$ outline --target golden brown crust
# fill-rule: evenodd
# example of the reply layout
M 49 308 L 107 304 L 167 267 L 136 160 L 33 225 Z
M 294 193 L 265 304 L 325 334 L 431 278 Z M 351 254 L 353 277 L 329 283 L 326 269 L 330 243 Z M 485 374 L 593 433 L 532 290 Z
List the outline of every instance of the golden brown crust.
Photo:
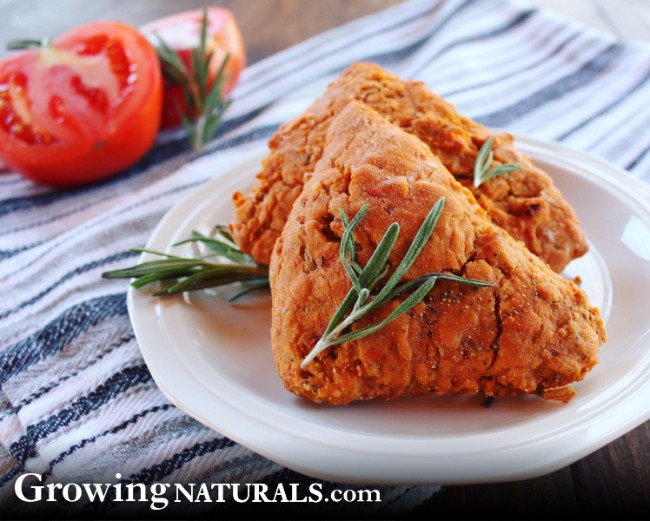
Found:
M 606 335 L 598 311 L 590 306 L 584 293 L 572 282 L 565 280 L 490 220 L 468 191 L 460 185 L 421 141 L 399 129 L 359 102 L 351 102 L 329 126 L 322 157 L 295 204 L 273 254 L 270 268 L 273 301 L 272 344 L 276 366 L 288 390 L 313 401 L 340 404 L 379 397 L 389 399 L 411 395 L 464 393 L 497 396 L 537 393 L 551 398 L 570 394 L 554 391 L 580 379 L 597 363 L 598 349 Z M 338 258 L 341 233 L 340 207 L 353 217 L 365 203 L 371 207 L 355 233 L 359 262 L 364 265 L 390 223 L 398 221 L 402 230 L 388 263 L 398 265 L 428 211 L 444 195 L 446 204 L 430 241 L 406 276 L 412 278 L 433 272 L 446 271 L 495 283 L 491 288 L 475 288 L 439 281 L 424 301 L 379 331 L 363 339 L 329 348 L 302 370 L 299 365 L 321 336 L 331 316 L 349 289 L 350 283 Z M 373 312 L 358 327 L 381 320 L 398 304 L 393 302 Z
M 361 101 L 395 124 L 421 139 L 461 183 L 470 189 L 495 223 L 526 244 L 529 249 L 548 263 L 556 271 L 561 271 L 571 260 L 587 252 L 586 240 L 573 210 L 554 186 L 549 176 L 534 166 L 531 161 L 516 150 L 509 133 L 493 134 L 482 126 L 458 114 L 451 104 L 433 94 L 422 82 L 404 82 L 376 65 L 359 63 L 351 66 L 302 116 L 283 125 L 269 142 L 270 152 L 250 194 L 235 193 L 234 198 L 236 220 L 231 225 L 231 230 L 240 247 L 261 263 L 268 264 L 274 243 L 279 236 L 293 204 L 323 151 L 327 130 L 332 119 L 353 99 Z M 524 168 L 511 174 L 492 179 L 475 190 L 472 185 L 473 166 L 478 149 L 491 134 L 495 139 L 494 151 L 496 163 L 521 162 Z

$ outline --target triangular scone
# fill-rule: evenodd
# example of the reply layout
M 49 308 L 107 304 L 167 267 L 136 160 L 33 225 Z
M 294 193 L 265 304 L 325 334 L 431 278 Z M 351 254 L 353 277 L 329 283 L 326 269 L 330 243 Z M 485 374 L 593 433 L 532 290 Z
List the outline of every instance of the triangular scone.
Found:
M 288 390 L 313 401 L 344 405 L 357 400 L 431 394 L 482 393 L 488 397 L 536 393 L 559 400 L 572 394 L 567 385 L 582 378 L 597 363 L 599 346 L 607 337 L 597 309 L 591 307 L 584 293 L 573 282 L 565 280 L 503 230 L 492 223 L 467 189 L 463 188 L 420 140 L 402 131 L 362 104 L 353 101 L 335 118 L 328 130 L 322 157 L 295 204 L 271 259 L 272 317 L 272 347 L 277 368 Z M 341 233 L 340 207 L 352 218 L 366 203 L 371 207 L 355 233 L 359 262 L 363 267 L 390 223 L 399 222 L 402 231 L 388 262 L 393 268 L 399 263 L 429 210 L 444 195 L 445 207 L 429 242 L 405 279 L 443 271 L 493 282 L 493 287 L 475 288 L 439 281 L 423 302 L 379 331 L 360 340 L 328 348 L 302 370 L 299 365 L 318 340 L 351 285 L 338 256 Z M 372 313 L 358 327 L 379 321 L 398 304 L 392 302 Z
M 270 152 L 250 194 L 235 193 L 234 198 L 236 220 L 230 228 L 239 246 L 261 263 L 268 264 L 275 240 L 279 237 L 293 204 L 324 150 L 327 130 L 334 117 L 352 100 L 359 100 L 393 123 L 421 139 L 461 183 L 471 189 L 478 201 L 487 211 L 492 221 L 526 244 L 528 248 L 559 272 L 573 259 L 588 251 L 585 237 L 573 210 L 554 185 L 550 177 L 532 164 L 530 160 L 517 151 L 509 134 L 493 134 L 481 125 L 459 115 L 451 104 L 432 93 L 422 82 L 405 82 L 376 65 L 360 63 L 353 65 L 340 77 L 298 119 L 283 124 L 269 142 Z M 496 163 L 521 162 L 523 169 L 489 180 L 476 189 L 472 186 L 473 167 L 478 150 L 490 135 L 495 137 L 494 151 Z

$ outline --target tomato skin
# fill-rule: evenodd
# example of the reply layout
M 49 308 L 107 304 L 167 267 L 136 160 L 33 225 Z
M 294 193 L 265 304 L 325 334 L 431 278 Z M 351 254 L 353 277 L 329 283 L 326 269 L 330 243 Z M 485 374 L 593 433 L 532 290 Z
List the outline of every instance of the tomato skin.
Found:
M 207 50 L 214 53 L 210 63 L 208 78 L 208 88 L 212 86 L 221 64 L 227 53 L 229 57 L 225 72 L 226 79 L 222 88 L 222 99 L 226 98 L 233 90 L 246 63 L 246 55 L 242 37 L 234 16 L 230 10 L 218 7 L 207 8 L 208 20 L 208 35 Z M 155 33 L 177 52 L 186 67 L 190 71 L 192 49 L 199 47 L 201 22 L 203 15 L 203 8 L 176 14 L 144 25 L 141 30 L 155 46 L 158 42 Z M 161 128 L 165 129 L 180 125 L 177 106 L 187 115 L 187 108 L 180 86 L 164 84 L 163 111 Z
M 153 144 L 159 128 L 162 103 L 162 78 L 155 48 L 134 28 L 117 22 L 101 22 L 78 27 L 54 41 L 50 48 L 23 52 L 0 62 L 0 86 L 10 86 L 4 91 L 11 93 L 13 86 L 6 78 L 25 77 L 27 87 L 22 98 L 33 126 L 52 139 L 43 140 L 18 137 L 8 118 L 0 122 L 0 156 L 10 168 L 35 181 L 55 186 L 67 187 L 85 184 L 119 172 L 139 160 Z M 111 73 L 102 75 L 92 68 L 84 73 L 84 67 L 98 67 L 103 64 L 103 70 Z M 89 78 L 98 85 L 86 84 L 84 78 Z M 92 48 L 94 43 L 99 50 Z

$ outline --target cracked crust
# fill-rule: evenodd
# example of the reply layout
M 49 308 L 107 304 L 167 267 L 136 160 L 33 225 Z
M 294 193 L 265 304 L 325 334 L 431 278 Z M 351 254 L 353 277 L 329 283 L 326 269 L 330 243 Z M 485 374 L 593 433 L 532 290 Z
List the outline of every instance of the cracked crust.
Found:
M 274 243 L 280 235 L 290 211 L 321 155 L 326 142 L 325 136 L 332 119 L 353 99 L 361 101 L 398 126 L 421 139 L 459 181 L 470 190 L 495 223 L 526 244 L 528 248 L 559 273 L 572 259 L 582 256 L 587 250 L 586 239 L 572 208 L 555 187 L 550 177 L 532 164 L 529 158 L 518 152 L 514 146 L 512 136 L 506 133 L 494 134 L 481 125 L 459 115 L 451 104 L 434 94 L 421 82 L 405 82 L 373 64 L 358 63 L 353 65 L 324 92 L 302 116 L 281 126 L 269 142 L 270 152 L 250 194 L 234 193 L 235 222 L 231 223 L 231 231 L 242 250 L 251 254 L 259 263 L 268 264 Z M 478 149 L 491 134 L 494 138 L 495 163 L 521 162 L 525 167 L 515 172 L 492 179 L 476 189 L 472 186 L 473 168 Z
M 323 156 L 295 204 L 281 238 L 277 241 L 271 262 L 272 312 L 272 346 L 276 365 L 287 389 L 310 400 L 340 405 L 360 400 L 431 394 L 479 394 L 498 396 L 536 393 L 548 398 L 565 400 L 573 394 L 568 384 L 582 379 L 597 362 L 599 346 L 606 336 L 597 308 L 591 308 L 584 293 L 573 282 L 565 280 L 490 220 L 468 191 L 459 184 L 421 141 L 403 132 L 360 103 L 351 102 L 330 125 Z M 399 222 L 402 231 L 388 262 L 393 267 L 399 263 L 428 211 L 444 195 L 445 207 L 431 239 L 406 276 L 411 279 L 431 272 L 446 271 L 495 283 L 491 288 L 475 288 L 439 281 L 424 301 L 379 331 L 363 339 L 329 348 L 301 371 L 300 363 L 317 341 L 351 285 L 338 258 L 342 226 L 338 210 L 342 208 L 353 217 L 365 203 L 371 207 L 355 233 L 359 262 L 365 264 L 391 222 Z M 399 304 L 392 302 L 372 313 L 359 327 L 382 320 Z

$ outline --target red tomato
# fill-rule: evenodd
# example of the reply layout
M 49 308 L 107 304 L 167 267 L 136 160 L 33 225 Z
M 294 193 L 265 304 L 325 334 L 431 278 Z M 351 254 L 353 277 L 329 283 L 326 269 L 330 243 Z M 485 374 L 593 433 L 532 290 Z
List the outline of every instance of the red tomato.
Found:
M 246 59 L 242 37 L 232 12 L 224 8 L 214 7 L 208 9 L 208 25 L 207 30 L 208 40 L 205 52 L 213 52 L 208 77 L 208 89 L 212 86 L 221 64 L 226 55 L 230 56 L 224 73 L 226 78 L 222 90 L 222 98 L 227 97 L 237 83 L 241 71 L 245 66 Z M 154 33 L 167 43 L 167 45 L 178 53 L 188 70 L 190 69 L 192 49 L 199 48 L 201 23 L 203 16 L 203 8 L 174 15 L 149 23 L 141 29 L 155 46 L 158 42 Z M 163 108 L 162 128 L 177 126 L 180 122 L 177 110 L 177 105 L 186 112 L 186 106 L 182 91 L 179 86 L 165 85 Z
M 162 78 L 155 48 L 135 29 L 120 23 L 93 23 L 72 30 L 45 47 L 20 53 L 0 62 L 0 156 L 10 167 L 37 181 L 59 186 L 73 186 L 93 181 L 117 172 L 134 163 L 148 150 L 154 141 L 159 127 L 162 102 Z

